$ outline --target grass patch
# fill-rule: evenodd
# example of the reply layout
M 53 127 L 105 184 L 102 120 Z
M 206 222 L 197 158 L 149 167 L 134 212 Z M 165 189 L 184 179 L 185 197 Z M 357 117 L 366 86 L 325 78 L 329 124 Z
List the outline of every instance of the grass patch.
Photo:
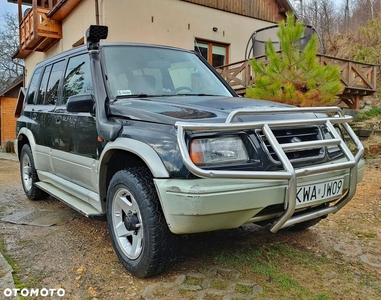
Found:
M 247 294 L 252 294 L 252 287 L 245 285 L 241 284 L 237 284 L 235 288 L 235 291 L 240 293 Z
M 373 232 L 367 232 L 359 231 L 355 231 L 354 233 L 357 237 L 362 238 L 367 238 L 372 239 L 377 237 L 377 233 Z
M 0 216 L 3 216 L 5 211 L 6 211 L 6 207 L 1 206 L 0 209 Z
M 190 276 L 186 276 L 186 278 L 184 282 L 185 284 L 190 285 L 197 285 L 201 286 L 202 284 L 202 279 L 200 278 Z
M 205 300 L 222 300 L 223 298 L 222 296 L 218 295 L 210 294 L 206 294 L 204 297 Z
M 23 239 L 21 239 L 17 241 L 17 245 L 20 246 L 26 247 L 25 246 L 33 244 L 32 243 L 32 241 Z
M 381 116 L 381 108 L 371 108 L 370 110 L 364 111 L 358 114 L 357 119 L 359 121 L 363 121 L 371 119 L 377 117 Z
M 195 292 L 193 291 L 188 290 L 184 289 L 179 289 L 178 292 L 180 295 L 185 297 L 190 298 L 195 295 Z M 152 293 L 157 297 L 162 298 L 163 298 L 167 295 L 167 291 L 164 291 L 159 293 L 157 292 Z
M 241 272 L 243 278 L 250 278 L 263 288 L 262 297 L 280 299 L 314 299 L 321 300 L 336 299 L 339 295 L 328 282 L 335 281 L 339 278 L 340 284 L 343 284 L 343 290 L 350 288 L 357 290 L 368 287 L 375 292 L 379 292 L 381 287 L 377 287 L 377 277 L 369 277 L 364 274 L 360 281 L 354 274 L 351 266 L 346 264 L 336 264 L 341 258 L 340 254 L 336 255 L 332 249 L 332 257 L 328 258 L 286 243 L 273 243 L 271 244 L 264 244 L 255 248 L 243 248 L 236 251 L 223 250 L 217 257 L 217 263 L 222 263 Z M 249 286 L 241 286 L 236 288 L 236 292 L 244 293 L 253 291 Z M 366 236 L 373 237 L 372 232 Z
M 227 288 L 228 284 L 228 282 L 227 281 L 219 280 L 213 280 L 209 287 L 213 289 L 224 290 Z
M 29 278 L 27 282 L 22 282 L 20 276 L 22 272 L 22 271 L 17 263 L 10 255 L 6 253 L 5 248 L 5 246 L 3 241 L 0 237 L 0 252 L 4 257 L 5 259 L 12 268 L 14 270 L 12 274 L 13 280 L 14 280 L 14 284 L 16 289 L 31 288 L 36 288 L 37 284 L 40 282 L 40 278 Z M 19 296 L 18 294 L 20 300 L 27 300 L 31 298 L 27 297 L 24 297 L 19 294 Z

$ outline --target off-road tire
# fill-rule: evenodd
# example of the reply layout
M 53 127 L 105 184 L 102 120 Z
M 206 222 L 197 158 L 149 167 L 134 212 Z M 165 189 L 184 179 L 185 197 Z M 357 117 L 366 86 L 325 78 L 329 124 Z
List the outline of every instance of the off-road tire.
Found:
M 20 155 L 20 172 L 22 185 L 25 193 L 27 197 L 31 200 L 37 200 L 46 199 L 49 195 L 44 191 L 37 187 L 36 184 L 39 180 L 35 166 L 34 161 L 33 155 L 30 146 L 26 143 L 22 148 Z
M 147 167 L 139 167 L 119 171 L 115 173 L 110 182 L 107 194 L 107 222 L 112 243 L 119 260 L 128 271 L 133 275 L 142 278 L 153 276 L 162 272 L 171 265 L 175 258 L 176 239 L 174 234 L 171 233 L 165 220 L 154 185 L 152 176 Z M 129 225 L 132 223 L 141 223 L 134 232 Z M 134 220 L 134 222 L 125 221 L 127 216 L 127 220 Z

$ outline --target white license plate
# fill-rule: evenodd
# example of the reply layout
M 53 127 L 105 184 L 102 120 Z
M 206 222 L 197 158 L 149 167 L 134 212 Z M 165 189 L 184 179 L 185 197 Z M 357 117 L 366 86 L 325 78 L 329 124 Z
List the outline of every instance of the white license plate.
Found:
M 343 194 L 343 190 L 344 180 L 342 179 L 335 179 L 330 181 L 303 186 L 297 188 L 296 199 L 296 206 L 298 206 L 309 203 L 322 200 L 333 198 L 337 198 Z

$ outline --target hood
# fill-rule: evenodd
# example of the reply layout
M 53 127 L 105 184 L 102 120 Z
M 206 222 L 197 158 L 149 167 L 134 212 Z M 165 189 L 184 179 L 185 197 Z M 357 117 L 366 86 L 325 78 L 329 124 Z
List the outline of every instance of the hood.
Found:
M 231 111 L 239 109 L 246 108 L 256 110 L 270 110 L 269 114 L 264 116 L 252 115 L 241 116 L 236 119 L 239 121 L 259 121 L 264 119 L 268 120 L 283 119 L 281 120 L 300 118 L 300 114 L 275 114 L 270 112 L 280 108 L 287 108 L 292 106 L 269 101 L 237 97 L 199 96 L 173 96 L 169 97 L 157 97 L 135 98 L 118 99 L 109 106 L 109 114 L 114 117 L 122 117 L 135 120 L 167 124 L 174 124 L 178 121 L 210 123 L 224 122 Z M 314 114 L 303 114 L 303 118 L 314 118 Z

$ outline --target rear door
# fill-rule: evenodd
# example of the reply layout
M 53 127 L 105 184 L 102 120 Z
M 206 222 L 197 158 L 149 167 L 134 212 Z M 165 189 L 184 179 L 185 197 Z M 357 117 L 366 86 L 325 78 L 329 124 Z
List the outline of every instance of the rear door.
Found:
M 38 170 L 51 172 L 50 150 L 45 139 L 46 130 L 44 126 L 45 118 L 45 114 L 53 108 L 44 105 L 43 101 L 46 91 L 46 86 L 49 76 L 51 68 L 51 65 L 48 66 L 36 68 L 32 76 L 28 89 L 24 109 L 23 107 L 24 113 L 18 122 L 25 122 L 25 126 L 32 132 L 36 145 L 34 149 L 34 160 L 37 171 Z

